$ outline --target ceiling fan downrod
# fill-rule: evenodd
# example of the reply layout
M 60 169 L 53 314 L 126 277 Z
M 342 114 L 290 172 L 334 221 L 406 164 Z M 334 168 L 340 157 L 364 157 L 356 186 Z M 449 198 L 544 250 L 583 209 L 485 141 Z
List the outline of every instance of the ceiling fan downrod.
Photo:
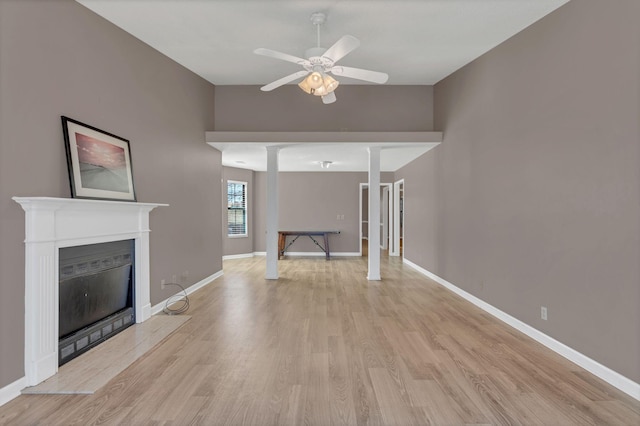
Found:
M 327 49 L 321 47 L 320 40 L 320 28 L 326 21 L 326 14 L 322 12 L 315 12 L 310 16 L 310 20 L 315 27 L 316 25 L 317 40 L 316 47 L 309 48 L 305 53 L 306 58 L 317 57 L 321 57 Z
M 326 14 L 322 12 L 314 12 L 310 17 L 312 24 L 316 26 L 317 32 L 317 47 L 320 47 L 320 26 L 324 24 L 326 21 Z

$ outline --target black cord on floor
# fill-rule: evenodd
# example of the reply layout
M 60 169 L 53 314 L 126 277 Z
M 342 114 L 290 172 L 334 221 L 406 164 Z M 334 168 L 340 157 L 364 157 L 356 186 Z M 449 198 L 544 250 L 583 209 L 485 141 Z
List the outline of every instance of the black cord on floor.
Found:
M 172 296 L 167 299 L 163 312 L 169 315 L 175 315 L 180 314 L 186 312 L 189 308 L 189 299 L 187 295 L 186 290 L 180 285 L 176 283 L 168 283 L 165 285 L 171 285 L 179 287 L 181 291 Z M 173 307 L 172 305 L 177 305 L 177 307 Z

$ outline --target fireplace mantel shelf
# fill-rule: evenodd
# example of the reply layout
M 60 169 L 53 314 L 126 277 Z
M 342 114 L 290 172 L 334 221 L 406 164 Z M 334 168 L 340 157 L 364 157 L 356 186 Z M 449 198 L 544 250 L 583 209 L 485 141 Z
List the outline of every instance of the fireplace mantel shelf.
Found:
M 114 240 L 118 235 L 142 232 L 149 232 L 148 221 L 148 213 L 156 207 L 168 206 L 168 204 L 130 202 L 102 200 L 45 197 L 13 197 L 13 200 L 20 204 L 26 213 L 26 224 L 25 243 L 55 241 L 59 243 L 66 240 L 75 240 L 79 238 L 103 238 Z M 47 212 L 53 215 L 52 223 L 47 220 L 43 220 Z M 82 245 L 79 241 L 74 244 L 65 245 Z M 141 228 L 141 221 L 147 225 Z
M 147 203 L 120 201 L 72 198 L 40 197 L 12 197 L 14 201 L 20 204 L 24 207 L 28 206 L 38 208 L 65 209 L 94 209 L 98 208 L 103 209 L 112 209 L 117 210 L 133 208 L 134 209 L 147 209 L 151 210 L 156 207 L 165 206 L 169 204 Z
M 20 204 L 25 212 L 25 373 L 28 385 L 35 385 L 56 374 L 58 366 L 58 259 L 59 248 L 129 239 L 135 240 L 135 302 L 136 322 L 142 322 L 150 317 L 149 213 L 156 207 L 168 206 L 168 204 L 146 203 L 100 200 L 45 197 L 13 197 L 14 201 Z

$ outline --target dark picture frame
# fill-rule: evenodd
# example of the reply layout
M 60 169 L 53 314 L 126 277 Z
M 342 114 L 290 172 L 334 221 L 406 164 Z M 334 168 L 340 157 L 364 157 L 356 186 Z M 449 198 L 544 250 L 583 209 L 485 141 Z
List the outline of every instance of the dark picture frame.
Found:
M 67 117 L 61 115 L 72 198 L 80 198 L 125 201 L 136 201 L 133 179 L 131 156 L 129 141 L 123 138 Z

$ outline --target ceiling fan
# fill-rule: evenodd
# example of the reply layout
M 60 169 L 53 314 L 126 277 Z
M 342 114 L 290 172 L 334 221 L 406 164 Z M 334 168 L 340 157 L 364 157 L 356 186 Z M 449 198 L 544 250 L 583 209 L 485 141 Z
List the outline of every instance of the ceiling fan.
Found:
M 351 35 L 345 35 L 328 49 L 320 47 L 320 27 L 326 20 L 326 15 L 321 12 L 311 14 L 311 22 L 317 27 L 317 46 L 309 49 L 305 53 L 306 59 L 264 48 L 259 48 L 254 51 L 256 54 L 295 63 L 303 67 L 304 69 L 277 80 L 262 87 L 261 91 L 270 91 L 300 78 L 305 77 L 298 85 L 305 92 L 322 98 L 323 103 L 328 104 L 335 102 L 336 98 L 334 91 L 339 84 L 329 73 L 338 76 L 342 76 L 375 83 L 383 84 L 389 79 L 386 73 L 336 65 L 337 62 L 360 45 L 359 40 Z

